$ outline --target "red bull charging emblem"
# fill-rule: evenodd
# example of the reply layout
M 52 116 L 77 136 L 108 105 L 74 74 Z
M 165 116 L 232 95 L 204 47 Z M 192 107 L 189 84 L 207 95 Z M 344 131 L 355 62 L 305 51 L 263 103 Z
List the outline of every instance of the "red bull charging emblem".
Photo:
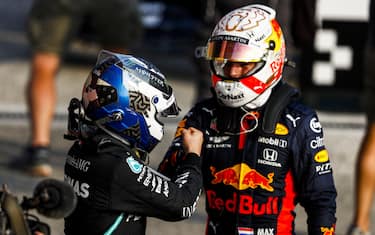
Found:
M 226 185 L 230 185 L 239 190 L 244 190 L 248 188 L 254 189 L 259 187 L 270 192 L 274 192 L 274 188 L 270 185 L 273 181 L 274 172 L 272 172 L 267 174 L 267 176 L 264 176 L 260 173 L 254 169 L 250 168 L 247 164 L 241 163 L 228 168 L 218 171 L 217 172 L 215 167 L 210 167 L 212 175 L 214 177 L 211 183 L 214 184 L 222 183 Z
M 335 230 L 334 227 L 329 228 L 325 227 L 321 227 L 321 229 L 322 235 L 334 235 Z

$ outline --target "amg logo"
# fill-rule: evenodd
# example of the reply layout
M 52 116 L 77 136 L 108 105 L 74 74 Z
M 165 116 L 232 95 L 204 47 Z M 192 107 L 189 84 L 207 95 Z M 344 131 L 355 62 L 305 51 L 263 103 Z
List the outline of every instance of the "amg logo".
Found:
M 91 164 L 91 162 L 83 159 L 71 157 L 72 156 L 68 156 L 66 160 L 66 163 L 77 169 L 82 171 L 87 172 Z

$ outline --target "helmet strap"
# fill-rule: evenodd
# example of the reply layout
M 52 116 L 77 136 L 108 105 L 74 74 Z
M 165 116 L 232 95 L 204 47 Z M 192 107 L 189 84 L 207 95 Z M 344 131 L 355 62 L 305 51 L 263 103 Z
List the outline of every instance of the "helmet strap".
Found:
M 240 135 L 252 132 L 257 129 L 259 122 L 258 118 L 259 114 L 257 111 L 247 111 L 242 107 L 240 108 L 247 113 L 243 114 L 240 121 L 241 127 L 240 131 L 236 133 L 228 132 L 224 132 L 225 134 L 232 135 Z M 245 122 L 249 121 L 247 120 L 250 115 L 250 120 L 254 120 L 255 122 L 254 124 L 248 127 L 249 126 L 245 126 Z
M 293 87 L 282 81 L 279 85 L 274 88 L 273 94 L 267 103 L 265 107 L 264 113 L 263 117 L 264 117 L 262 124 L 262 131 L 265 133 L 273 133 L 276 127 L 277 121 L 279 120 L 281 113 L 284 109 L 290 102 L 290 101 L 299 97 L 299 93 L 297 89 Z
M 238 108 L 231 108 L 223 106 L 219 106 L 218 115 L 216 122 L 218 131 L 224 134 L 229 135 L 239 135 L 252 132 L 257 129 L 259 124 L 258 117 L 258 112 L 253 110 L 248 110 L 244 107 Z M 247 126 L 245 123 L 250 121 L 252 125 Z
M 98 129 L 100 129 L 110 136 L 124 144 L 130 147 L 132 146 L 129 142 L 117 134 L 111 131 L 104 127 L 101 123 L 97 122 L 94 123 L 100 128 Z
M 99 122 L 95 122 L 96 125 L 107 134 L 120 142 L 125 145 L 132 148 L 133 151 L 135 156 L 136 156 L 146 165 L 150 164 L 149 163 L 149 156 L 148 152 L 136 147 L 137 146 L 132 146 L 129 142 L 117 134 L 111 131 L 106 128 Z

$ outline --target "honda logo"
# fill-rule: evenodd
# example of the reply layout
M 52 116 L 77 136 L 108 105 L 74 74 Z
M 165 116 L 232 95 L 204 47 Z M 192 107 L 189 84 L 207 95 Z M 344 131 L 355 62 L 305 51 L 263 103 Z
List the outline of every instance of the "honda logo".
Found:
M 277 151 L 269 148 L 267 148 L 263 150 L 263 158 L 268 161 L 276 161 L 277 159 L 278 154 Z

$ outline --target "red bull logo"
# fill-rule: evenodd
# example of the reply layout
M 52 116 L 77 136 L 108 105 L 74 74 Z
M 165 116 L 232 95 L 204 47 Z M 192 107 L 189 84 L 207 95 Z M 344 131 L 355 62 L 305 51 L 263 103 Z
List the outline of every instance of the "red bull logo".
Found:
M 227 198 L 222 198 L 217 195 L 215 191 L 211 190 L 206 190 L 206 196 L 209 208 L 215 210 L 222 211 L 223 209 L 228 212 L 233 213 L 238 213 L 246 215 L 254 214 L 255 215 L 275 215 L 279 213 L 278 206 L 278 197 L 272 197 L 272 196 L 265 198 L 265 201 L 261 202 L 255 202 L 252 196 L 248 195 L 238 194 L 234 192 L 231 197 Z
M 321 228 L 322 235 L 334 235 L 334 229 L 335 231 L 334 227 L 329 228 L 325 227 L 321 227 L 320 230 Z
M 215 184 L 222 183 L 226 185 L 230 185 L 235 188 L 239 190 L 244 190 L 248 188 L 254 189 L 258 187 L 268 191 L 273 192 L 274 188 L 270 185 L 273 181 L 274 172 L 270 173 L 266 177 L 254 169 L 250 168 L 247 164 L 241 163 L 228 168 L 218 171 L 217 172 L 215 167 L 210 167 L 211 172 L 214 178 L 210 183 Z

